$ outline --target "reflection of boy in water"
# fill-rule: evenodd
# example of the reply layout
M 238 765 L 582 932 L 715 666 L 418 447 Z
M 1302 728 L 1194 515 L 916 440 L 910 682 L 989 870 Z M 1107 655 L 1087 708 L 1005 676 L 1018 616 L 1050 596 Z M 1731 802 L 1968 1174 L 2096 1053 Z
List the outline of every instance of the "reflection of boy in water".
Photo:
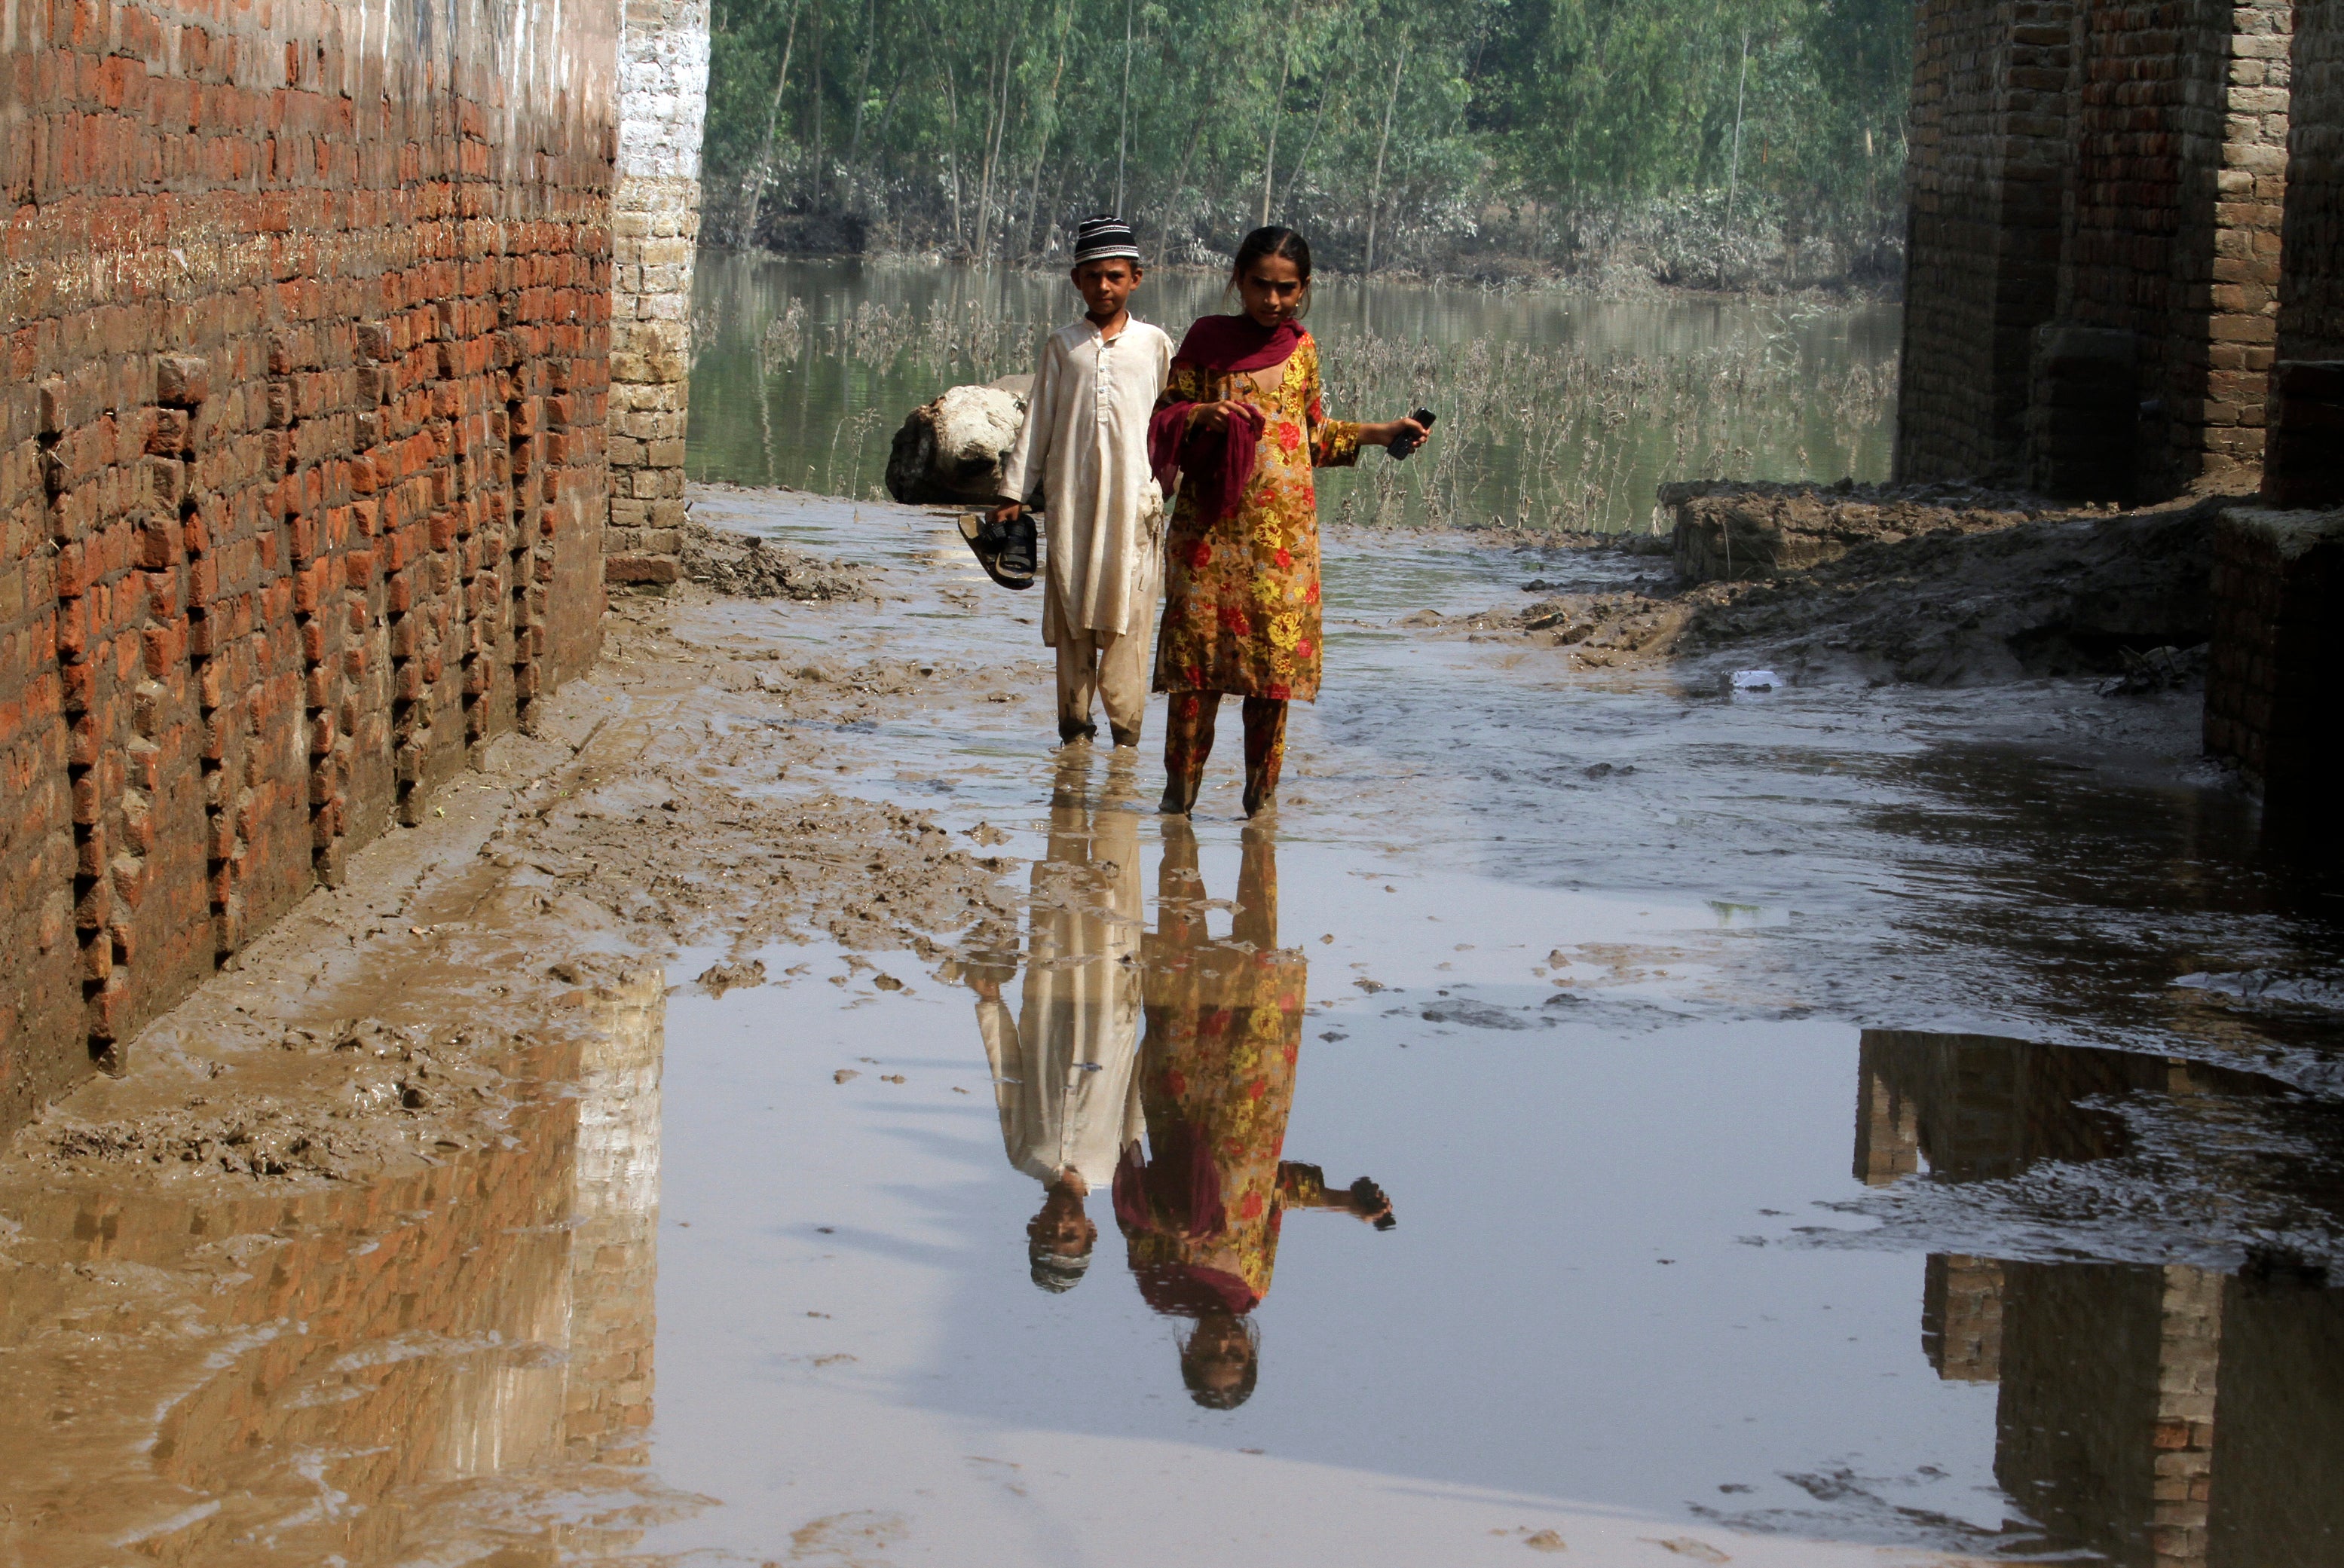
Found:
M 1083 802 L 1084 764 L 1078 753 L 1063 772 L 1053 802 L 1048 851 L 1033 869 L 1030 945 L 1020 1013 L 1014 1019 L 1000 992 L 1015 964 L 971 965 L 965 979 L 978 996 L 977 1019 L 992 1068 L 1005 1154 L 1011 1164 L 1045 1185 L 1045 1201 L 1026 1228 L 1032 1277 L 1038 1287 L 1055 1292 L 1073 1288 L 1087 1268 L 1098 1231 L 1084 1210 L 1090 1189 L 1110 1181 L 1121 1146 L 1139 1136 L 1139 1107 L 1133 1082 L 1141 1000 L 1136 953 L 1144 920 L 1136 815 L 1110 798 L 1092 813 Z
M 1232 1409 L 1250 1395 L 1258 1374 L 1258 1338 L 1248 1316 L 1269 1289 L 1283 1213 L 1289 1207 L 1335 1209 L 1370 1221 L 1389 1217 L 1390 1203 L 1370 1181 L 1330 1192 L 1318 1168 L 1281 1160 L 1298 1056 L 1307 965 L 1299 951 L 1277 950 L 1275 842 L 1265 829 L 1247 829 L 1232 938 L 1215 941 L 1207 931 L 1195 838 L 1185 821 L 1167 822 L 1157 930 L 1144 940 L 1147 1034 L 1137 1073 L 1149 1150 L 1127 1145 L 1114 1178 L 1115 1210 L 1142 1295 L 1156 1311 L 1197 1320 L 1180 1356 L 1183 1379 L 1197 1403 Z

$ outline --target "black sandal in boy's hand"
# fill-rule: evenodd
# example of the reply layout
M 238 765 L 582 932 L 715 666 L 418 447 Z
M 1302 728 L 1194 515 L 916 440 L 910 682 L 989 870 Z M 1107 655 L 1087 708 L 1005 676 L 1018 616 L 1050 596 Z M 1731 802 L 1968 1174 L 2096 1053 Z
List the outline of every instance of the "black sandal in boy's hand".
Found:
M 958 528 L 990 580 L 1005 588 L 1018 591 L 1030 588 L 1035 580 L 1037 558 L 1037 533 L 1031 513 L 1022 512 L 1005 522 L 989 513 L 965 513 L 958 520 Z

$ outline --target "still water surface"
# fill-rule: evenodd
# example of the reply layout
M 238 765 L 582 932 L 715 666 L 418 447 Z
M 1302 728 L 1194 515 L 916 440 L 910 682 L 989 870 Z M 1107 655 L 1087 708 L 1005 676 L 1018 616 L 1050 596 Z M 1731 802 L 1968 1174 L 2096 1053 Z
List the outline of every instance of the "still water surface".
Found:
M 1604 1563 L 1927 1564 L 2019 1560 L 2307 1568 L 2344 1561 L 2343 1235 L 2336 1002 L 2344 969 L 2332 903 L 2257 857 L 2240 802 L 2187 768 L 2189 727 L 2061 681 L 1968 692 L 1803 689 L 1734 699 L 1652 676 L 1565 677 L 1541 649 L 1426 638 L 1398 620 L 1518 597 L 1524 579 L 1616 586 L 1636 563 L 1338 531 L 1328 546 L 1328 696 L 1298 712 L 1278 820 L 1245 826 L 1223 756 L 1192 827 L 1156 817 L 1154 759 L 1051 753 L 1046 708 L 952 699 L 825 731 L 825 787 L 917 805 L 1015 865 L 1030 901 L 1014 924 L 928 956 L 774 946 L 764 984 L 712 994 L 693 979 L 730 950 L 695 951 L 594 1001 L 600 1041 L 552 1060 L 498 1143 L 399 1181 L 277 1193 L 21 1191 L 6 1215 L 0 1367 L 22 1410 L 0 1513 L 0 1562 L 1057 1565 Z M 1029 606 L 987 588 L 935 518 L 900 508 L 708 491 L 702 516 L 882 565 L 885 605 L 736 608 L 732 636 L 845 667 L 877 658 L 1016 669 L 1047 690 Z M 1090 1172 L 1088 1263 L 1032 1255 L 1052 1164 Z M 747 690 L 706 712 L 706 743 L 781 720 Z M 1343 1201 L 1364 1177 L 1398 1222 L 1380 1231 Z M 183 1301 L 163 1282 L 206 1257 L 212 1286 Z
M 1374 455 L 1357 470 L 1320 476 L 1325 516 L 1333 520 L 1614 528 L 1644 527 L 1663 478 L 1884 479 L 1892 435 L 1898 308 L 1695 299 L 1612 301 L 1569 294 L 1329 281 L 1318 286 L 1308 325 L 1321 342 L 1330 414 L 1383 419 L 1428 405 L 1441 417 L 1442 440 L 1403 466 Z M 704 253 L 696 270 L 689 474 L 694 478 L 877 498 L 891 437 L 907 412 L 953 385 L 1030 370 L 1040 337 L 1080 313 L 1079 297 L 1057 276 L 885 261 L 810 260 Z M 1223 308 L 1219 279 L 1184 271 L 1147 278 L 1133 309 L 1177 335 L 1195 316 Z
M 1567 687 L 1515 657 L 1390 630 L 1400 609 L 1484 604 L 1530 573 L 1615 581 L 1632 567 L 1339 541 L 1329 551 L 1330 696 L 1297 716 L 1288 793 L 1274 828 L 1241 826 L 1223 767 L 1193 829 L 1152 815 L 1153 759 L 1046 759 L 1031 724 L 912 717 L 840 741 L 855 788 L 1014 831 L 1005 849 L 1033 862 L 1026 926 L 891 992 L 833 955 L 775 950 L 766 966 L 813 965 L 791 985 L 670 1000 L 656 1454 L 665 1477 L 728 1503 L 652 1533 L 662 1546 L 722 1550 L 760 1520 L 862 1531 L 909 1562 L 1174 1563 L 1229 1553 L 1294 1563 L 1520 1562 L 1557 1541 L 1593 1563 L 1915 1561 L 2065 1554 L 2126 1563 L 2316 1564 L 2344 1548 L 2344 1298 L 2315 1269 L 2339 1257 L 2333 1015 L 2260 1017 L 2172 981 L 2193 971 L 2332 972 L 2335 930 L 2250 859 L 2247 822 L 2219 789 L 2067 762 L 2032 770 L 2003 747 L 2114 746 L 2073 682 L 1971 694 L 1807 692 L 1729 702 L 1651 678 Z M 898 511 L 705 496 L 703 516 L 958 572 L 954 548 Z M 1032 657 L 995 595 L 900 628 L 907 648 Z M 1093 1174 L 1087 1266 L 1034 1258 L 1030 1224 L 1057 1235 L 1042 1174 L 1062 1161 Z M 1346 1211 L 1358 1178 L 1392 1204 L 1389 1231 Z M 2248 1248 L 2274 1242 L 2311 1266 L 2247 1267 Z M 1144 1158 L 1099 1154 L 1139 1133 Z

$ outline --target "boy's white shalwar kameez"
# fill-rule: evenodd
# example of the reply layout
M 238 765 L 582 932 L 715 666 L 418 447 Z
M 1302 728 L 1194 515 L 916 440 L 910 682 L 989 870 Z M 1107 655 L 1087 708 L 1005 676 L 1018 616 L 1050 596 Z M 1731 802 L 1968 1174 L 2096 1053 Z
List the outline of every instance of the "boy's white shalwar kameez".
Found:
M 1138 737 L 1148 689 L 1148 645 L 1160 579 L 1165 504 L 1147 459 L 1147 427 L 1176 347 L 1163 330 L 1132 317 L 1116 337 L 1108 340 L 1086 318 L 1054 332 L 1042 349 L 1023 425 L 1003 469 L 1003 493 L 1043 512 L 1046 553 L 1044 641 L 1057 651 L 1061 725 L 1086 723 L 1095 688 L 1119 742 Z

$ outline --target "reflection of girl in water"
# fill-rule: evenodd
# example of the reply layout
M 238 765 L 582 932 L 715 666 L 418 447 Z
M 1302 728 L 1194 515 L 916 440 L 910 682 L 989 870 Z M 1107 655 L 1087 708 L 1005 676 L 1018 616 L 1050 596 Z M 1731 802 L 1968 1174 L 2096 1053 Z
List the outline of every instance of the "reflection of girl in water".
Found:
M 1197 1320 L 1180 1358 L 1184 1381 L 1199 1404 L 1231 1409 L 1250 1395 L 1258 1372 L 1258 1335 L 1248 1317 L 1269 1289 L 1283 1211 L 1292 1206 L 1339 1210 L 1370 1221 L 1387 1218 L 1390 1206 L 1371 1181 L 1330 1192 L 1318 1168 L 1280 1160 L 1298 1063 L 1307 970 L 1301 952 L 1277 949 L 1275 844 L 1266 829 L 1247 829 L 1232 937 L 1216 941 L 1207 934 L 1196 839 L 1185 822 L 1167 822 L 1159 886 L 1159 930 L 1144 938 L 1146 1036 L 1140 1052 L 1139 1079 L 1149 1150 L 1127 1145 L 1113 1181 L 1116 1213 L 1143 1297 L 1158 1312 Z

